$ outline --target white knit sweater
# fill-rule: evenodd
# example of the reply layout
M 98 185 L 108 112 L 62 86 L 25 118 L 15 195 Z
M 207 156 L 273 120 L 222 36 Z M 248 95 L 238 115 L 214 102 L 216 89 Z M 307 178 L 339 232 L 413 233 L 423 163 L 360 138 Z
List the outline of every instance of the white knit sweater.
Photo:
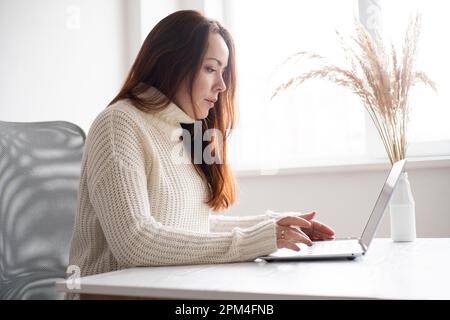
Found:
M 276 250 L 276 214 L 269 211 L 259 216 L 243 217 L 227 217 L 212 213 L 209 207 L 204 203 L 207 198 L 207 186 L 195 170 L 190 160 L 183 164 L 177 163 L 171 155 L 179 143 L 180 123 L 194 123 L 192 119 L 172 102 L 166 109 L 151 114 L 140 111 L 127 100 L 121 100 L 100 113 L 91 126 L 86 141 L 82 163 L 77 210 L 70 251 L 70 265 L 79 266 L 82 276 L 107 272 L 129 267 L 195 264 L 223 263 L 254 260 L 257 256 L 269 254 Z

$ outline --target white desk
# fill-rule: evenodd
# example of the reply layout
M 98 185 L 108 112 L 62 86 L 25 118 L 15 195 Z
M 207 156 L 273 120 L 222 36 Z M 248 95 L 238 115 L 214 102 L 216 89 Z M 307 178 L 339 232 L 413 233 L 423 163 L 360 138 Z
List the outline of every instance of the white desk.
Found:
M 81 278 L 81 290 L 71 291 L 86 294 L 179 299 L 312 299 L 343 298 L 420 299 L 450 299 L 450 238 L 431 239 L 418 239 L 411 243 L 395 243 L 388 239 L 375 239 L 366 255 L 353 261 L 289 262 L 259 262 L 207 265 L 135 268 L 95 275 Z M 58 291 L 68 292 L 65 281 L 59 281 L 56 285 Z

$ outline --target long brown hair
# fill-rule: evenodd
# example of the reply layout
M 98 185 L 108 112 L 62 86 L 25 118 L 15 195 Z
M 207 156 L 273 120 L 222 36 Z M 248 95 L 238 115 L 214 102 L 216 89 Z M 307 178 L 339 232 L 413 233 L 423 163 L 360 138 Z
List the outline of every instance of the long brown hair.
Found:
M 219 94 L 215 107 L 210 110 L 207 118 L 202 120 L 202 133 L 208 129 L 215 129 L 221 132 L 223 139 L 220 144 L 214 136 L 211 142 L 210 150 L 219 155 L 221 159 L 220 163 L 204 164 L 197 164 L 191 159 L 196 170 L 209 186 L 209 197 L 207 204 L 215 211 L 226 209 L 236 201 L 235 180 L 227 160 L 227 140 L 230 130 L 234 128 L 236 120 L 236 103 L 235 99 L 236 85 L 236 71 L 234 42 L 229 32 L 217 21 L 208 19 L 198 12 L 190 10 L 182 10 L 171 14 L 160 21 L 151 31 L 146 38 L 120 91 L 108 106 L 122 99 L 129 99 L 137 109 L 147 112 L 152 112 L 163 109 L 173 101 L 182 82 L 186 79 L 192 98 L 193 83 L 197 74 L 201 68 L 202 62 L 208 46 L 208 37 L 211 32 L 220 34 L 228 47 L 229 53 L 228 65 L 224 72 L 223 77 L 227 90 Z M 164 94 L 147 97 L 138 96 L 150 87 L 154 87 Z M 193 134 L 192 126 L 187 128 Z

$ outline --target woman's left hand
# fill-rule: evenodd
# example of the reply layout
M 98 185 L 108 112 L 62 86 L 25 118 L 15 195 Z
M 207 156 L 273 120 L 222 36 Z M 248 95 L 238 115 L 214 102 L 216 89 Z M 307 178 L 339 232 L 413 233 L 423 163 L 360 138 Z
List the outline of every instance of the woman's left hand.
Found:
M 327 240 L 334 239 L 335 232 L 332 228 L 318 221 L 313 219 L 317 212 L 312 212 L 305 214 L 301 214 L 295 215 L 309 221 L 311 223 L 311 227 L 307 228 L 303 227 L 301 228 L 304 233 L 313 241 Z

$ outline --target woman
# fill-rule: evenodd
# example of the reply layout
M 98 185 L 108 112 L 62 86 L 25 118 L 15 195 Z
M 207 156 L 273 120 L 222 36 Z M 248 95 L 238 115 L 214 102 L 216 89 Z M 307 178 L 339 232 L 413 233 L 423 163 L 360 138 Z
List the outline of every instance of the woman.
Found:
M 226 157 L 226 131 L 234 127 L 236 78 L 234 45 L 230 35 L 218 22 L 209 20 L 196 11 L 178 11 L 161 20 L 147 37 L 120 92 L 92 124 L 87 138 L 84 152 L 76 218 L 70 253 L 70 264 L 78 266 L 83 276 L 107 272 L 128 267 L 218 263 L 250 261 L 261 255 L 267 255 L 280 248 L 299 249 L 295 242 L 311 244 L 311 240 L 333 237 L 333 230 L 313 219 L 315 213 L 301 215 L 277 214 L 270 212 L 263 215 L 243 218 L 227 217 L 211 214 L 211 209 L 216 211 L 228 208 L 236 201 L 234 181 Z

